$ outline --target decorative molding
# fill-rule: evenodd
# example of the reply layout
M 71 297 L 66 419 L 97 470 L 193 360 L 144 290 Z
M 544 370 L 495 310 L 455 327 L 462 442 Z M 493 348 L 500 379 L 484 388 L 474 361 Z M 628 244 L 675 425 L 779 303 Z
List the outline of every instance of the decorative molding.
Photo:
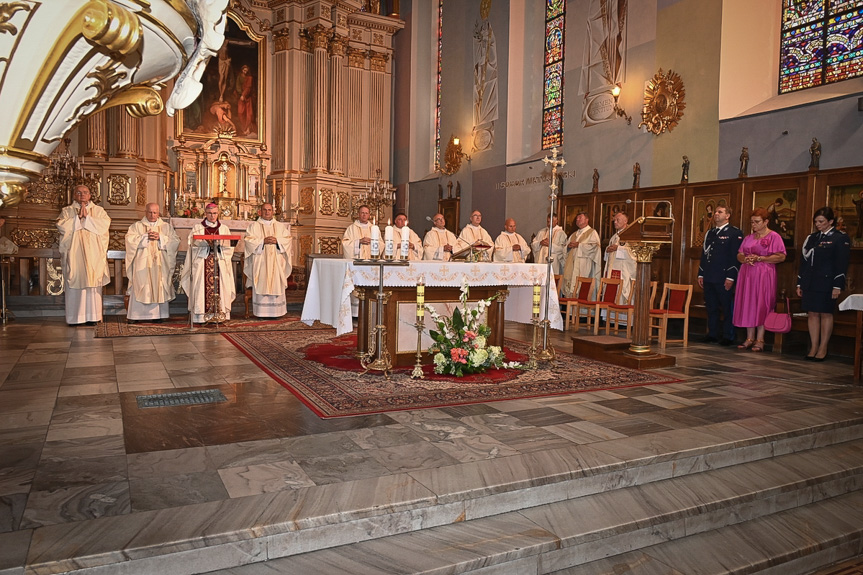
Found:
M 111 230 L 109 236 L 108 250 L 116 250 L 121 251 L 125 250 L 125 237 L 126 233 L 122 231 L 118 230 Z
M 269 20 L 263 20 L 259 18 L 256 12 L 244 6 L 243 5 L 240 0 L 232 0 L 230 4 L 230 9 L 242 17 L 243 21 L 247 23 L 254 22 L 257 26 L 259 35 L 267 32 L 271 30 L 272 26 Z
M 107 202 L 112 205 L 128 205 L 131 201 L 131 177 L 125 174 L 109 174 L 108 181 L 109 188 Z
M 351 47 L 347 47 L 348 63 L 349 67 L 353 68 L 364 69 L 365 67 L 366 55 L 366 51 L 364 50 Z
M 274 43 L 274 51 L 276 52 L 287 51 L 290 47 L 290 30 L 286 28 L 286 29 L 276 31 L 273 33 Z
M 59 231 L 55 228 L 39 228 L 27 229 L 17 228 L 10 233 L 10 237 L 15 244 L 23 248 L 48 249 L 54 247 L 59 242 Z
M 330 35 L 330 31 L 322 26 L 317 25 L 309 29 L 309 34 L 311 38 L 313 49 L 327 49 Z
M 337 17 L 337 26 L 344 27 L 347 25 L 347 18 L 345 14 L 339 14 Z
M 340 217 L 349 217 L 351 210 L 351 203 L 350 194 L 345 191 L 337 191 L 337 210 L 336 214 Z
M 299 262 L 305 262 L 308 254 L 313 252 L 313 239 L 311 235 L 303 235 L 299 237 L 300 257 Z
M 362 41 L 363 39 L 363 29 L 359 28 L 353 28 L 351 31 L 351 39 L 357 41 Z
M 310 19 L 314 18 L 315 14 L 315 7 L 313 6 L 308 6 L 306 12 L 306 19 Z
M 344 56 L 348 40 L 347 37 L 336 34 L 334 34 L 329 44 L 329 56 Z
M 305 52 L 312 52 L 312 45 L 311 38 L 306 30 L 301 31 L 299 36 L 300 42 L 300 49 Z
M 383 44 L 384 39 L 383 34 L 377 33 L 373 33 L 372 36 L 372 44 L 380 45 L 384 45 Z
M 61 264 L 55 265 L 54 258 L 48 258 L 46 262 L 47 266 L 46 267 L 48 277 L 48 281 L 46 283 L 46 290 L 49 295 L 54 296 L 60 296 L 64 291 L 65 282 L 63 277 Z
M 300 190 L 300 206 L 305 213 L 310 214 L 314 213 L 314 187 L 307 187 Z
M 284 22 L 286 13 L 284 8 L 280 8 L 275 11 L 275 21 L 278 23 Z
M 649 82 L 644 92 L 642 120 L 637 127 L 644 126 L 651 132 L 657 136 L 666 131 L 670 132 L 676 127 L 683 115 L 682 111 L 685 107 L 685 91 L 683 82 L 679 75 L 670 69 L 666 75 L 661 68 Z
M 370 70 L 377 72 L 386 72 L 386 65 L 389 59 L 389 55 L 373 51 L 369 51 L 368 54 L 370 61 Z
M 338 236 L 322 236 L 320 239 L 320 253 L 325 254 L 331 254 L 336 255 L 341 253 L 342 243 L 342 237 Z
M 321 215 L 330 216 L 335 213 L 335 196 L 333 190 L 330 188 L 321 188 L 320 193 L 320 204 L 319 211 Z
M 136 176 L 136 202 L 138 206 L 143 206 L 146 204 L 147 194 L 146 177 Z
M 27 184 L 25 187 L 22 203 L 27 204 L 43 205 L 51 207 L 55 207 L 60 208 L 62 199 L 59 192 L 48 185 L 44 178 L 40 178 Z

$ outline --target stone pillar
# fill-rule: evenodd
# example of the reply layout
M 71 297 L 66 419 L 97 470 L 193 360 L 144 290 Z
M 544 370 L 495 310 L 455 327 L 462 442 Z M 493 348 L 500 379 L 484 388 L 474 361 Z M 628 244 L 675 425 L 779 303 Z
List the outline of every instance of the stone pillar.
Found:
M 120 107 L 116 116 L 117 122 L 117 142 L 116 157 L 123 158 L 139 158 L 141 154 L 139 120 L 129 115 L 124 108 Z
M 344 130 L 345 126 L 344 113 L 344 58 L 347 38 L 335 34 L 329 46 L 330 52 L 330 98 L 329 145 L 329 168 L 330 172 L 341 175 L 345 173 L 345 141 Z
M 322 26 L 315 26 L 310 30 L 313 50 L 313 75 L 312 136 L 311 172 L 323 172 L 327 170 L 329 125 L 328 121 L 329 101 L 329 61 L 327 52 L 329 31 Z
M 346 127 L 347 141 L 347 175 L 352 178 L 367 178 L 368 174 L 362 169 L 366 165 L 362 157 L 367 151 L 364 146 L 363 131 L 363 115 L 367 98 L 366 94 L 365 79 L 368 73 L 365 69 L 366 51 L 356 48 L 348 47 L 347 51 L 348 61 L 348 73 L 346 93 L 351 94 L 347 104 L 347 123 Z
M 388 54 L 370 51 L 369 55 L 370 61 L 369 106 L 369 172 L 368 179 L 374 178 L 377 170 L 381 170 L 383 179 L 389 179 L 389 162 L 385 158 L 384 150 L 389 150 L 389 114 L 390 86 L 386 69 L 386 65 L 389 58 Z
M 108 145 L 106 119 L 106 110 L 101 110 L 88 117 L 86 121 L 86 147 L 83 156 L 96 158 L 107 159 L 108 155 Z

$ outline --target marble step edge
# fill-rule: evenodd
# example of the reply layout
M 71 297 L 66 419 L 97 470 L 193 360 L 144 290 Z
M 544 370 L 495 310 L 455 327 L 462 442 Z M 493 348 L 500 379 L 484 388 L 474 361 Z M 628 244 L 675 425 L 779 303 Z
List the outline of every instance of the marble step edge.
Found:
M 673 477 L 670 464 L 663 464 L 655 469 L 636 468 L 581 478 L 466 502 L 437 503 L 431 492 L 405 475 L 356 481 L 347 492 L 337 484 L 247 498 L 198 505 L 197 513 L 173 509 L 145 513 L 137 516 L 111 517 L 35 529 L 27 561 L 27 573 L 56 573 L 128 562 L 141 562 L 176 555 L 206 555 L 210 547 L 215 555 L 239 553 L 240 557 L 232 556 L 229 561 L 250 562 L 247 552 L 238 550 L 256 539 L 266 547 L 265 557 L 279 557 L 329 547 L 342 545 L 495 515 L 599 493 L 604 491 Z M 348 516 L 301 526 L 296 523 L 302 511 L 319 520 L 324 501 L 346 510 L 352 500 L 371 501 L 377 493 L 399 493 L 403 500 L 379 508 L 380 513 L 363 516 Z
M 853 508 L 863 511 L 863 452 L 856 449 L 854 466 L 822 477 L 823 483 L 803 477 L 787 485 L 767 488 L 760 492 L 742 493 L 735 497 L 719 493 L 714 500 L 701 503 L 689 477 L 670 479 L 651 485 L 649 489 L 639 486 L 591 497 L 577 505 L 566 502 L 404 534 L 270 560 L 267 572 L 306 575 L 324 572 L 330 575 L 413 573 L 428 575 L 530 573 L 582 573 L 576 567 L 606 558 L 612 553 L 633 551 L 726 528 L 852 493 L 855 497 Z M 746 483 L 764 470 L 744 469 L 737 471 L 742 477 L 734 490 L 746 491 Z M 254 567 L 237 567 L 216 571 L 212 575 L 251 575 L 258 572 Z M 661 497 L 668 506 L 688 500 L 682 507 L 650 515 Z M 704 472 L 715 475 L 713 489 L 728 484 L 728 473 Z M 791 455 L 771 466 L 774 472 L 794 463 Z M 612 567 L 621 563 L 615 558 L 610 568 L 596 571 L 596 575 L 619 572 Z M 803 466 L 817 470 L 817 458 L 809 457 Z M 581 511 L 597 511 L 590 520 L 579 514 L 579 506 Z M 845 541 L 841 539 L 824 541 L 824 547 Z M 689 569 L 679 573 L 702 573 Z M 758 463 L 741 467 L 758 468 Z M 708 506 L 712 511 L 702 512 Z

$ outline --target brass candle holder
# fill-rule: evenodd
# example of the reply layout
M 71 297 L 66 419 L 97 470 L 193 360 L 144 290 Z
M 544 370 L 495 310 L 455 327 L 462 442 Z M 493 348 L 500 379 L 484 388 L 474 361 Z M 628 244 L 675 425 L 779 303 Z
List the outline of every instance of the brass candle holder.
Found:
M 421 338 L 424 326 L 424 282 L 421 278 L 417 284 L 417 300 L 416 321 L 415 326 L 417 330 L 417 343 L 416 362 L 410 377 L 413 379 L 423 379 L 424 375 L 421 362 L 422 358 L 422 347 Z

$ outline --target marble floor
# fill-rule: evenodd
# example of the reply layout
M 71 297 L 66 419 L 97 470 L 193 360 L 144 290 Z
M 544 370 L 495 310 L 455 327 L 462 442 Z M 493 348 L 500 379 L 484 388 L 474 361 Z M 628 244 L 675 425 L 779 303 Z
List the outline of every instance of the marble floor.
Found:
M 70 328 L 59 318 L 22 318 L 0 328 L 0 573 L 23 565 L 34 533 L 40 529 L 102 517 L 133 517 L 140 513 L 399 474 L 639 435 L 698 427 L 756 416 L 795 411 L 820 406 L 863 405 L 863 388 L 853 385 L 850 359 L 830 358 L 824 363 L 805 362 L 796 356 L 749 352 L 695 343 L 686 348 L 673 345 L 666 351 L 676 356 L 678 367 L 665 370 L 684 382 L 542 398 L 326 420 L 321 420 L 220 335 L 207 334 L 161 337 L 94 339 L 93 328 Z M 220 389 L 229 401 L 211 405 L 138 409 L 135 395 L 205 387 Z M 570 350 L 569 333 L 552 332 L 551 341 L 559 351 Z M 507 336 L 528 340 L 527 327 L 508 322 Z

